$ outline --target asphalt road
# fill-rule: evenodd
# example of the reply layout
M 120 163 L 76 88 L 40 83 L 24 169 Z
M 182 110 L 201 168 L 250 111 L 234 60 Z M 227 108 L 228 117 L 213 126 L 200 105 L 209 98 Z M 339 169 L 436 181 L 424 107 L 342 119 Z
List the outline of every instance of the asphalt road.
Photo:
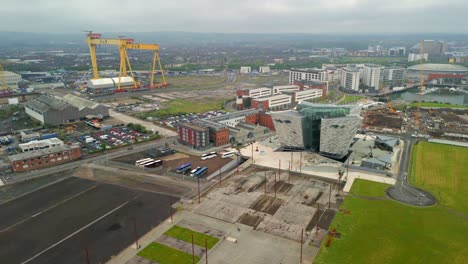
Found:
M 396 183 L 394 186 L 389 188 L 386 192 L 389 197 L 400 202 L 416 206 L 427 206 L 434 205 L 436 201 L 435 197 L 430 193 L 410 185 L 408 182 L 409 165 L 411 157 L 411 149 L 415 141 L 408 135 L 400 140 L 405 140 L 405 144 L 400 164 L 400 168 Z
M 135 241 L 134 223 L 136 223 L 137 234 L 143 234 L 169 217 L 170 210 L 169 203 L 169 196 L 124 188 L 119 186 L 104 184 L 77 178 L 70 178 L 0 206 L 0 217 L 9 221 L 1 224 L 0 239 L 0 258 L 3 263 L 86 263 L 84 251 L 86 247 L 90 253 L 90 263 L 103 263 Z M 176 202 L 178 198 L 171 198 L 172 202 Z

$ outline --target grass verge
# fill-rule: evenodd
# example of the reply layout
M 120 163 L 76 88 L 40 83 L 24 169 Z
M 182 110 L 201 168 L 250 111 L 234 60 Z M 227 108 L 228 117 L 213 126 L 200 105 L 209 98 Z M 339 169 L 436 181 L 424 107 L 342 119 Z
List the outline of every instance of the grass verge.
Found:
M 184 241 L 190 243 L 192 242 L 192 235 L 193 233 L 194 240 L 194 244 L 195 244 L 204 248 L 205 246 L 205 238 L 207 241 L 207 245 L 210 250 L 215 244 L 219 242 L 218 238 L 203 234 L 203 233 L 196 232 L 189 229 L 178 226 L 175 226 L 170 229 L 164 233 L 166 236 L 170 236 Z
M 192 255 L 164 245 L 154 242 L 153 242 L 137 254 L 140 256 L 149 260 L 151 260 L 161 264 L 192 264 Z M 195 264 L 201 259 L 197 256 L 195 256 Z
M 385 196 L 385 190 L 389 188 L 388 184 L 381 183 L 377 183 L 372 181 L 357 179 L 353 182 L 353 184 L 352 188 L 350 192 L 357 195 L 368 196 L 377 197 L 381 197 Z

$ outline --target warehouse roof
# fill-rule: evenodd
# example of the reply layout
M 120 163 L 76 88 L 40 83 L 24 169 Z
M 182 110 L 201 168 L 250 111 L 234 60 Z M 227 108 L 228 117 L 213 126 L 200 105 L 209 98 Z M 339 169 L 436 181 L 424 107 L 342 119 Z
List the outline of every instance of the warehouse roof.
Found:
M 40 112 L 44 112 L 50 109 L 61 110 L 62 110 L 69 106 L 68 104 L 51 95 L 42 95 L 37 98 L 31 100 L 26 103 L 26 107 L 27 106 Z
M 424 63 L 426 64 L 422 64 L 414 65 L 408 68 L 408 70 L 425 71 L 429 71 L 448 72 L 468 72 L 468 68 L 461 65 L 449 64 L 440 64 Z
M 92 109 L 97 107 L 99 104 L 84 98 L 76 96 L 71 94 L 68 94 L 63 97 L 63 99 L 64 101 L 76 107 L 80 110 L 87 107 Z

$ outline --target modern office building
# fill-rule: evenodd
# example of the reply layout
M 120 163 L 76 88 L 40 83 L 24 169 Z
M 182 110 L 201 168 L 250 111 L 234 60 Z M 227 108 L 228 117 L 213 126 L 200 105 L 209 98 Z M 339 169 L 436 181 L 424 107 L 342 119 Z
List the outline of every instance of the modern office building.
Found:
M 326 96 L 328 93 L 328 82 L 312 81 L 306 81 L 300 80 L 302 81 L 295 81 L 294 84 L 298 86 L 300 91 L 314 89 L 318 89 L 322 90 L 322 96 Z
M 320 89 L 307 89 L 309 90 L 297 91 L 286 93 L 291 95 L 292 107 L 292 108 L 296 106 L 299 102 L 303 101 L 312 102 L 322 97 L 323 93 L 324 92 Z
M 297 149 L 302 149 L 320 153 L 321 155 L 337 159 L 341 159 L 348 154 L 348 150 L 358 129 L 361 125 L 362 119 L 360 115 L 360 107 L 355 105 L 330 105 L 314 104 L 306 102 L 302 102 L 297 105 L 297 110 L 291 110 L 271 113 L 274 125 L 280 141 L 284 148 Z
M 362 79 L 362 83 L 368 87 L 371 88 L 380 89 L 380 85 L 383 80 L 384 72 L 384 67 L 380 65 L 372 64 L 365 64 L 363 68 Z
M 352 67 L 347 67 L 342 69 L 341 74 L 341 86 L 346 89 L 354 91 L 358 91 L 359 89 L 360 73 L 359 69 Z
M 288 92 L 299 91 L 300 89 L 301 88 L 297 85 L 283 85 L 281 86 L 273 86 L 272 93 L 273 94 L 279 94 L 284 92 Z
M 252 108 L 266 111 L 270 110 L 274 111 L 283 110 L 291 108 L 292 104 L 292 99 L 290 95 L 282 94 L 278 94 L 269 97 L 265 97 L 252 99 Z
M 272 88 L 262 87 L 261 88 L 245 89 L 238 89 L 236 92 L 236 104 L 237 110 L 247 109 L 251 107 L 251 99 L 254 98 L 263 97 L 272 95 Z

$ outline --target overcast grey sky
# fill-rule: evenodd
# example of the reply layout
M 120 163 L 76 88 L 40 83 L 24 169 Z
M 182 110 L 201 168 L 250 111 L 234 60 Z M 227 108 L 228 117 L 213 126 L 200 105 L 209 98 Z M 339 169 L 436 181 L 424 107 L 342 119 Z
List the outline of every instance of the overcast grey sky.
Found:
M 129 32 L 176 31 L 199 32 L 208 32 L 283 33 L 468 33 L 468 0 L 271 0 L 267 1 L 257 0 L 94 0 L 2 0 L 0 12 L 0 31 L 47 32 L 75 32 L 83 30 L 93 30 L 99 32 L 124 31 Z

